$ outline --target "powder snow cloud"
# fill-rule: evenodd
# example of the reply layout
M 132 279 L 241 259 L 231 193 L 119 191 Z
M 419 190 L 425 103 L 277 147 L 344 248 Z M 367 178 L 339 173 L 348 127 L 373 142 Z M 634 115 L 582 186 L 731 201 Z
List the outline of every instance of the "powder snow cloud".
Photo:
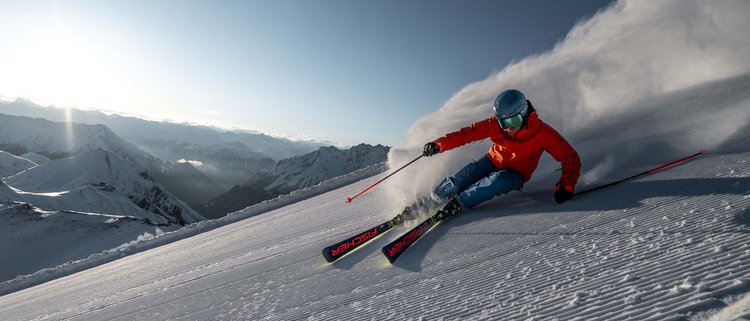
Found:
M 392 150 L 389 160 L 393 169 L 420 155 L 422 145 L 444 134 L 491 116 L 493 98 L 504 89 L 513 88 L 521 89 L 538 109 L 541 118 L 569 138 L 584 159 L 584 172 L 592 169 L 594 164 L 587 164 L 586 154 L 577 145 L 583 132 L 600 125 L 601 120 L 616 118 L 624 114 L 646 114 L 659 107 L 652 102 L 669 95 L 725 79 L 750 74 L 750 37 L 746 34 L 750 28 L 750 0 L 719 0 L 713 1 L 691 0 L 622 0 L 577 25 L 550 51 L 515 62 L 484 80 L 470 84 L 456 93 L 437 111 L 420 119 L 409 128 L 405 145 Z M 472 159 L 480 158 L 491 142 L 484 141 L 419 162 L 390 183 L 394 192 L 394 199 L 403 203 L 431 189 L 444 175 L 449 175 Z M 729 126 L 729 130 L 712 130 L 709 137 L 694 137 L 693 141 L 705 148 L 718 144 L 736 129 L 747 122 L 750 108 L 738 107 L 743 114 L 727 121 L 727 117 L 709 119 L 725 122 L 702 125 Z M 691 111 L 707 114 L 710 110 L 703 109 Z M 707 135 L 697 130 L 693 135 Z M 609 157 L 610 162 L 617 162 L 617 158 Z M 605 167 L 613 167 L 618 164 L 609 163 Z M 597 163 L 599 172 L 604 165 Z

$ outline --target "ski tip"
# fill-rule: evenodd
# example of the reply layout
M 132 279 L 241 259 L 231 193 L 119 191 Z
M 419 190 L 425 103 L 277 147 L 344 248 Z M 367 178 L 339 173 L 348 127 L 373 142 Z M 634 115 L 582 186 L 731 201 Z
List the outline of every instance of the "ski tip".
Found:
M 347 199 L 347 203 L 351 203 L 353 199 L 354 198 L 348 197 Z

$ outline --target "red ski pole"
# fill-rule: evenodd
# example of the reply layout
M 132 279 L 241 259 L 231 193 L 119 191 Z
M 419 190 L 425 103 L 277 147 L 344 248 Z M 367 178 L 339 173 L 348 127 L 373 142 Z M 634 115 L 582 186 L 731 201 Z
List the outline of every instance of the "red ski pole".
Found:
M 352 197 L 348 197 L 347 199 L 347 203 L 351 203 L 353 199 L 357 198 L 358 197 L 374 187 L 383 181 L 400 171 L 404 168 L 410 165 L 418 160 L 424 156 L 425 155 L 420 155 L 420 156 L 411 161 L 405 165 L 396 170 L 392 173 L 368 187 L 354 196 Z
M 625 181 L 630 180 L 657 172 L 680 164 L 693 158 L 706 153 L 703 151 L 694 154 L 674 161 L 651 169 L 635 175 L 616 181 L 607 184 L 592 188 L 579 192 L 575 194 L 576 196 L 593 191 L 597 190 L 617 184 Z

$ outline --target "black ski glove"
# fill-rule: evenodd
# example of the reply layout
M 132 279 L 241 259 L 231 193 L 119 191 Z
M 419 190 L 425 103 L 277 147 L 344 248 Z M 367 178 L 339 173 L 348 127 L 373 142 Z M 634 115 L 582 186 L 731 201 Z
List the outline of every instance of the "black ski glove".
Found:
M 423 156 L 429 157 L 437 154 L 440 153 L 440 149 L 438 145 L 434 142 L 430 142 L 424 145 L 423 153 Z
M 572 186 L 566 186 L 559 183 L 557 183 L 556 186 L 556 190 L 554 194 L 555 201 L 559 204 L 560 204 L 574 197 L 575 196 L 574 187 Z

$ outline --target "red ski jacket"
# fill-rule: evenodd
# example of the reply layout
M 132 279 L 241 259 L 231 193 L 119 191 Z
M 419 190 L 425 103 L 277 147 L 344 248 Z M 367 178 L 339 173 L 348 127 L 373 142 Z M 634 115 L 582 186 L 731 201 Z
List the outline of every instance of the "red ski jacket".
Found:
M 578 180 L 581 165 L 579 156 L 574 148 L 555 130 L 550 126 L 542 121 L 534 110 L 528 117 L 528 127 L 522 129 L 515 135 L 510 135 L 501 129 L 495 116 L 483 120 L 439 138 L 435 142 L 442 152 L 473 142 L 484 139 L 489 137 L 494 142 L 487 155 L 498 169 L 508 168 L 517 171 L 523 178 L 525 182 L 529 180 L 537 167 L 543 151 L 547 152 L 556 160 L 562 164 L 562 172 L 559 183 L 566 186 L 574 187 Z

